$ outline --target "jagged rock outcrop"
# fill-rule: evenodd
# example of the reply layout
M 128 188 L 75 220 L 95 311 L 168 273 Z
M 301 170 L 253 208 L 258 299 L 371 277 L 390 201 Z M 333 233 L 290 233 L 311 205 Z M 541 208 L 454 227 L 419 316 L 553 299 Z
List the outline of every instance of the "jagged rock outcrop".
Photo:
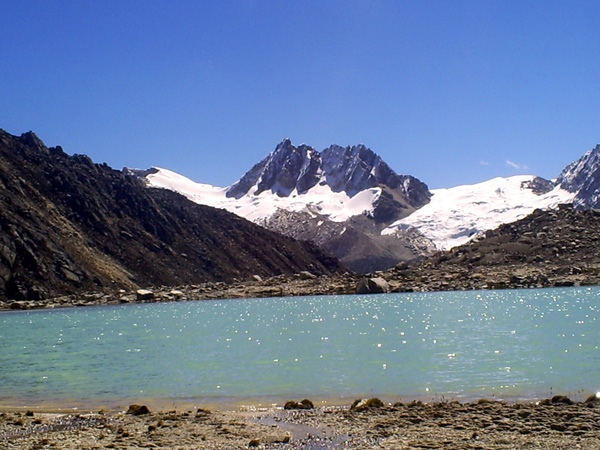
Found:
M 600 145 L 597 146 L 585 154 L 578 160 L 567 166 L 561 173 L 556 182 L 565 190 L 576 193 L 576 195 L 573 203 L 576 208 L 583 209 L 600 208 Z
M 227 196 L 239 198 L 249 193 L 252 188 L 257 187 L 251 194 L 258 195 L 267 190 L 284 197 L 288 196 L 296 189 L 301 194 L 317 184 L 319 180 L 319 171 L 321 163 L 320 154 L 310 147 L 305 145 L 294 147 L 289 139 L 284 139 L 271 154 L 258 163 L 227 191 Z
M 265 276 L 296 273 L 305 270 L 318 275 L 342 269 L 337 261 L 323 255 L 313 244 L 304 243 L 276 234 L 225 211 L 196 204 L 170 190 L 148 189 L 138 177 L 113 169 L 104 164 L 94 164 L 89 157 L 82 155 L 69 156 L 59 147 L 47 148 L 35 134 L 30 132 L 17 137 L 0 130 L 0 299 L 37 299 L 89 290 L 107 291 L 122 288 L 131 289 L 142 286 L 192 284 L 207 281 L 231 280 L 236 277 Z
M 549 180 L 545 179 L 541 177 L 535 177 L 531 180 L 521 184 L 522 189 L 529 189 L 537 195 L 542 195 L 547 193 L 553 190 L 555 186 L 555 183 Z
M 397 174 L 374 152 L 362 144 L 345 147 L 333 145 L 320 152 L 306 145 L 294 146 L 289 139 L 284 139 L 273 152 L 257 164 L 238 181 L 229 188 L 226 196 L 238 199 L 247 194 L 258 195 L 265 191 L 270 191 L 277 195 L 287 197 L 295 190 L 300 194 L 304 194 L 318 184 L 329 186 L 333 192 L 344 192 L 351 198 L 363 190 L 383 186 L 386 194 L 379 200 L 381 204 L 375 207 L 374 218 L 381 221 L 388 221 L 402 214 L 403 209 L 411 211 L 424 205 L 430 200 L 431 195 L 426 185 L 414 177 Z M 376 210 L 380 207 L 384 211 L 380 213 Z
M 306 145 L 294 146 L 288 138 L 277 146 L 275 150 L 255 166 L 227 191 L 226 197 L 240 199 L 246 195 L 257 196 L 267 192 L 283 197 L 305 194 L 315 187 L 326 186 L 334 193 L 344 193 L 351 198 L 366 190 L 373 189 L 380 190 L 367 211 L 343 221 L 333 221 L 316 206 L 307 205 L 306 211 L 275 210 L 272 215 L 256 220 L 259 224 L 288 236 L 313 242 L 325 251 L 338 258 L 350 269 L 361 272 L 367 272 L 391 267 L 401 260 L 410 261 L 423 256 L 422 252 L 402 235 L 381 236 L 380 231 L 392 222 L 408 215 L 413 211 L 429 202 L 431 195 L 426 185 L 414 177 L 397 174 L 374 152 L 362 144 L 345 147 L 333 145 L 320 152 Z
M 396 196 L 401 197 L 406 204 L 414 208 L 418 208 L 429 202 L 431 194 L 425 184 L 412 176 L 399 175 L 395 172 L 376 154 L 370 149 L 360 143 L 359 145 L 344 147 L 333 145 L 322 151 L 322 162 L 324 179 L 334 192 L 344 191 L 351 197 L 366 189 L 385 186 L 391 191 L 396 191 Z

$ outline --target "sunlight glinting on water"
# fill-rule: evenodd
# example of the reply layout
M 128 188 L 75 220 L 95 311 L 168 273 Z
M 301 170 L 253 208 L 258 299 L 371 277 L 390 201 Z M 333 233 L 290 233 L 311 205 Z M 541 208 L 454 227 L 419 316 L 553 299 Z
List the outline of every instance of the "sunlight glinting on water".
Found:
M 190 302 L 9 313 L 0 315 L 0 367 L 0 402 L 15 399 L 47 400 L 121 398 L 209 399 L 296 398 L 342 398 L 375 395 L 394 399 L 439 397 L 462 398 L 498 397 L 521 398 L 545 396 L 553 392 L 595 391 L 600 387 L 594 375 L 600 371 L 597 288 L 395 294 L 372 296 L 342 296 Z

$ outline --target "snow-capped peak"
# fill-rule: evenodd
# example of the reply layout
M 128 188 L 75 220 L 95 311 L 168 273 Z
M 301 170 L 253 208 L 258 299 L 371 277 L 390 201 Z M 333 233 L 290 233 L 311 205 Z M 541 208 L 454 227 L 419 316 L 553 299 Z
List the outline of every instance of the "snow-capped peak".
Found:
M 232 185 L 227 192 L 227 197 L 240 198 L 245 195 L 258 195 L 267 190 L 281 197 L 288 197 L 295 189 L 301 194 L 306 192 L 318 182 L 319 178 L 317 172 L 320 165 L 320 156 L 315 150 L 305 145 L 295 147 L 287 137 L 268 155 L 243 176 L 240 180 Z
M 333 145 L 320 152 L 306 145 L 294 146 L 289 139 L 284 139 L 271 153 L 249 171 L 227 191 L 227 196 L 239 199 L 246 195 L 259 195 L 267 190 L 280 197 L 288 197 L 295 191 L 299 196 L 307 193 L 318 185 L 327 185 L 334 193 L 344 193 L 351 198 L 363 191 L 383 186 L 399 191 L 398 196 L 403 197 L 407 204 L 413 207 L 423 206 L 429 199 L 429 192 L 426 185 L 413 177 L 398 175 L 371 150 L 361 144 L 354 146 L 344 147 Z M 405 191 L 405 183 L 408 179 L 413 190 Z
M 575 195 L 573 203 L 576 208 L 585 209 L 596 208 L 600 208 L 600 145 L 597 146 L 585 154 L 578 160 L 572 163 L 565 168 L 560 175 L 557 181 L 562 188 L 574 193 Z

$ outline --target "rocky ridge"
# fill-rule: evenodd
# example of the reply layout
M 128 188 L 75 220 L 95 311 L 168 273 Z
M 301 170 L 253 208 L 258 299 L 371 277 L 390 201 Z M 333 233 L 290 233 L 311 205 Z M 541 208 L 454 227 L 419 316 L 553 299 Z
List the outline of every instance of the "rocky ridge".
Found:
M 0 130 L 0 300 L 44 301 L 49 298 L 88 291 L 112 292 L 150 286 L 189 284 L 232 280 L 237 277 L 289 275 L 305 270 L 320 275 L 342 270 L 336 259 L 325 256 L 313 245 L 276 234 L 225 211 L 193 203 L 181 195 L 169 190 L 148 189 L 139 178 L 111 168 L 105 164 L 95 164 L 89 157 L 82 155 L 69 156 L 60 147 L 48 148 L 32 131 L 17 137 Z
M 590 150 L 579 159 L 568 165 L 561 173 L 556 181 L 557 185 L 570 192 L 576 193 L 574 203 L 575 207 L 579 209 L 600 208 L 600 145 L 597 145 L 594 149 Z
M 102 304 L 247 298 L 312 295 L 336 295 L 355 294 L 362 279 L 378 278 L 387 282 L 386 292 L 418 292 L 518 288 L 539 288 L 600 285 L 600 255 L 596 250 L 600 237 L 600 212 L 595 210 L 576 210 L 569 205 L 564 205 L 556 210 L 545 211 L 539 210 L 523 219 L 487 232 L 485 236 L 464 245 L 412 264 L 401 263 L 391 270 L 364 275 L 350 273 L 319 275 L 304 271 L 292 276 L 262 277 L 258 275 L 229 282 L 209 282 L 195 285 L 161 286 L 141 291 L 123 290 L 107 294 L 97 293 L 62 296 L 46 301 L 0 302 L 0 308 L 24 309 L 42 307 L 84 306 Z
M 281 197 L 287 197 L 295 191 L 300 195 L 305 193 L 318 184 L 329 186 L 333 192 L 345 192 L 349 197 L 353 197 L 363 190 L 382 186 L 390 195 L 380 200 L 375 206 L 373 217 L 376 221 L 391 221 L 393 216 L 407 215 L 400 210 L 408 210 L 420 207 L 428 202 L 431 196 L 426 185 L 414 177 L 396 174 L 378 155 L 362 144 L 345 147 L 333 145 L 320 152 L 306 145 L 294 146 L 289 139 L 284 139 L 276 149 L 251 169 L 227 190 L 227 196 L 238 198 L 248 194 L 257 195 L 268 190 Z
M 394 291 L 433 291 L 479 289 L 529 288 L 594 285 L 600 284 L 600 256 L 596 250 L 600 239 L 600 210 L 576 210 L 570 205 L 560 205 L 558 209 L 545 211 L 538 210 L 521 220 L 488 231 L 481 237 L 464 245 L 436 254 L 412 265 L 402 264 L 383 274 Z
M 280 209 L 267 218 L 256 222 L 266 228 L 297 239 L 309 241 L 316 245 L 327 254 L 337 257 L 348 268 L 359 273 L 368 273 L 383 268 L 394 267 L 400 261 L 414 261 L 435 252 L 436 247 L 415 228 L 400 230 L 393 235 L 382 235 L 378 227 L 374 227 L 372 221 L 364 216 L 355 216 L 344 222 L 335 222 L 327 219 L 317 214 L 310 214 L 306 212 L 293 212 Z

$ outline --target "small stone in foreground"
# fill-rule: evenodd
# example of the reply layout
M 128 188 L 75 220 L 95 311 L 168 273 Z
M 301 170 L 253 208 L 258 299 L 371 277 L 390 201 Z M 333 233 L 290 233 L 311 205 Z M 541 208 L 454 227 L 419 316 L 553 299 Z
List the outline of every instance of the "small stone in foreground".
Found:
M 126 414 L 130 414 L 135 416 L 142 415 L 150 414 L 150 411 L 148 407 L 144 405 L 139 405 L 134 404 L 130 405 L 126 413 Z
M 573 403 L 573 401 L 569 398 L 567 396 L 561 395 L 557 395 L 553 397 L 552 396 L 551 403 L 556 404 L 556 403 L 572 405 Z
M 384 406 L 384 403 L 380 399 L 376 398 L 372 398 L 370 399 L 359 399 L 354 401 L 350 408 L 352 410 L 359 412 L 364 411 L 371 408 L 380 408 Z
M 313 402 L 307 399 L 303 399 L 301 402 L 291 401 L 286 402 L 284 406 L 285 411 L 286 410 L 295 409 L 314 409 L 314 406 Z
M 600 392 L 598 392 L 598 393 L 590 395 L 585 401 L 584 403 L 588 404 L 599 403 L 600 403 Z

